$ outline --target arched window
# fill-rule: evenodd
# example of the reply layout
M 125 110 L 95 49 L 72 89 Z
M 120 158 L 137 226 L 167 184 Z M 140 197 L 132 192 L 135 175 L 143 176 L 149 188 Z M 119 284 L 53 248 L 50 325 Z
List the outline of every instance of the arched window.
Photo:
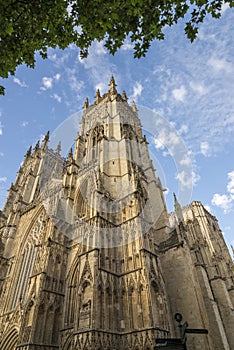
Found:
M 22 253 L 17 262 L 16 266 L 17 272 L 16 270 L 15 276 L 18 276 L 17 281 L 13 280 L 14 288 L 13 286 L 14 293 L 12 297 L 12 299 L 10 309 L 14 309 L 19 301 L 20 299 L 21 303 L 23 303 L 25 299 L 26 292 L 29 285 L 29 278 L 32 272 L 35 260 L 37 249 L 37 247 L 33 246 L 31 245 L 33 244 L 28 243 L 24 248 Z
M 15 327 L 11 329 L 3 336 L 3 338 L 1 344 L 1 350 L 15 350 L 18 342 L 18 332 Z

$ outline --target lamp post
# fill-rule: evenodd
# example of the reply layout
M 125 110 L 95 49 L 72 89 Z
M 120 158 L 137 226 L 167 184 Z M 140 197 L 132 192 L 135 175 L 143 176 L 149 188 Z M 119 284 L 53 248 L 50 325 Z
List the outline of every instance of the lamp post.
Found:
M 186 334 L 208 334 L 208 330 L 206 329 L 196 329 L 188 328 L 188 322 L 186 321 L 182 324 L 183 317 L 180 313 L 176 313 L 174 317 L 178 324 L 179 330 L 180 338 L 156 338 L 156 343 L 157 345 L 153 348 L 156 350 L 187 350 L 187 346 L 186 343 L 187 339 Z

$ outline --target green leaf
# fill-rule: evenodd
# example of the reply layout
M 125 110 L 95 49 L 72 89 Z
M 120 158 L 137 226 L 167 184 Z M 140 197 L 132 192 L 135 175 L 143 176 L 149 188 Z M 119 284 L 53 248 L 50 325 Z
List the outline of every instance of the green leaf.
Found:
M 164 40 L 163 31 L 165 27 L 174 25 L 186 15 L 190 15 L 185 28 L 185 33 L 189 40 L 193 41 L 197 37 L 198 25 L 210 14 L 216 18 L 220 17 L 223 0 L 210 1 L 206 0 L 194 0 L 186 1 L 170 0 L 154 1 L 132 0 L 128 1 L 118 0 L 95 0 L 87 2 L 80 0 L 37 0 L 21 1 L 2 1 L 0 16 L 0 77 L 5 78 L 14 73 L 17 67 L 23 63 L 33 68 L 35 64 L 35 54 L 38 50 L 43 58 L 47 59 L 47 47 L 53 48 L 57 47 L 64 49 L 74 42 L 80 49 L 81 57 L 87 57 L 89 49 L 94 40 L 102 41 L 111 54 L 115 54 L 121 46 L 128 35 L 135 46 L 134 57 L 140 58 L 145 56 L 153 40 Z M 225 1 L 230 7 L 234 7 L 234 1 Z
M 0 95 L 5 95 L 5 88 L 2 86 L 0 86 Z

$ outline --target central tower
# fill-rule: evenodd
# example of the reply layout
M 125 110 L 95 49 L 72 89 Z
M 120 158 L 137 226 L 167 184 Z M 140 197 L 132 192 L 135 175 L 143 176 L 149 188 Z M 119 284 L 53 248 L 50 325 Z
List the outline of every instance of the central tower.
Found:
M 152 349 L 155 337 L 166 337 L 170 330 L 168 303 L 156 250 L 157 243 L 165 239 L 166 212 L 160 180 L 156 178 L 152 163 L 149 157 L 146 138 L 142 134 L 142 129 L 134 101 L 129 107 L 125 91 L 121 95 L 117 93 L 115 81 L 112 76 L 109 86 L 109 92 L 101 96 L 97 90 L 95 104 L 89 106 L 88 100 L 85 101 L 80 131 L 76 139 L 74 157 L 70 151 L 64 182 L 65 196 L 76 218 L 76 227 L 72 232 L 73 245 L 69 259 L 68 286 L 65 308 L 64 333 L 72 333 L 71 340 L 79 349 L 83 349 L 82 343 L 96 341 L 95 349 L 136 349 L 144 344 L 145 349 Z

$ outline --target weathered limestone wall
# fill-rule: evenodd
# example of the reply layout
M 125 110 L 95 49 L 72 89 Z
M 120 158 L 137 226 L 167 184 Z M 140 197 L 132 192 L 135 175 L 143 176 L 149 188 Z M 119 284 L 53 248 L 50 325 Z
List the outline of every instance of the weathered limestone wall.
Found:
M 178 246 L 167 250 L 163 253 L 161 253 L 160 258 L 165 284 L 173 316 L 178 312 L 183 315 L 183 321 L 187 321 L 190 328 L 208 328 L 209 324 L 208 323 L 205 307 L 197 278 L 193 270 L 193 264 L 189 250 L 185 242 L 184 245 L 178 245 Z M 205 335 L 199 335 L 188 334 L 187 339 L 188 349 L 199 350 L 215 350 L 214 345 L 210 338 Z M 176 322 L 174 322 L 176 335 L 179 337 L 178 329 L 176 329 Z

